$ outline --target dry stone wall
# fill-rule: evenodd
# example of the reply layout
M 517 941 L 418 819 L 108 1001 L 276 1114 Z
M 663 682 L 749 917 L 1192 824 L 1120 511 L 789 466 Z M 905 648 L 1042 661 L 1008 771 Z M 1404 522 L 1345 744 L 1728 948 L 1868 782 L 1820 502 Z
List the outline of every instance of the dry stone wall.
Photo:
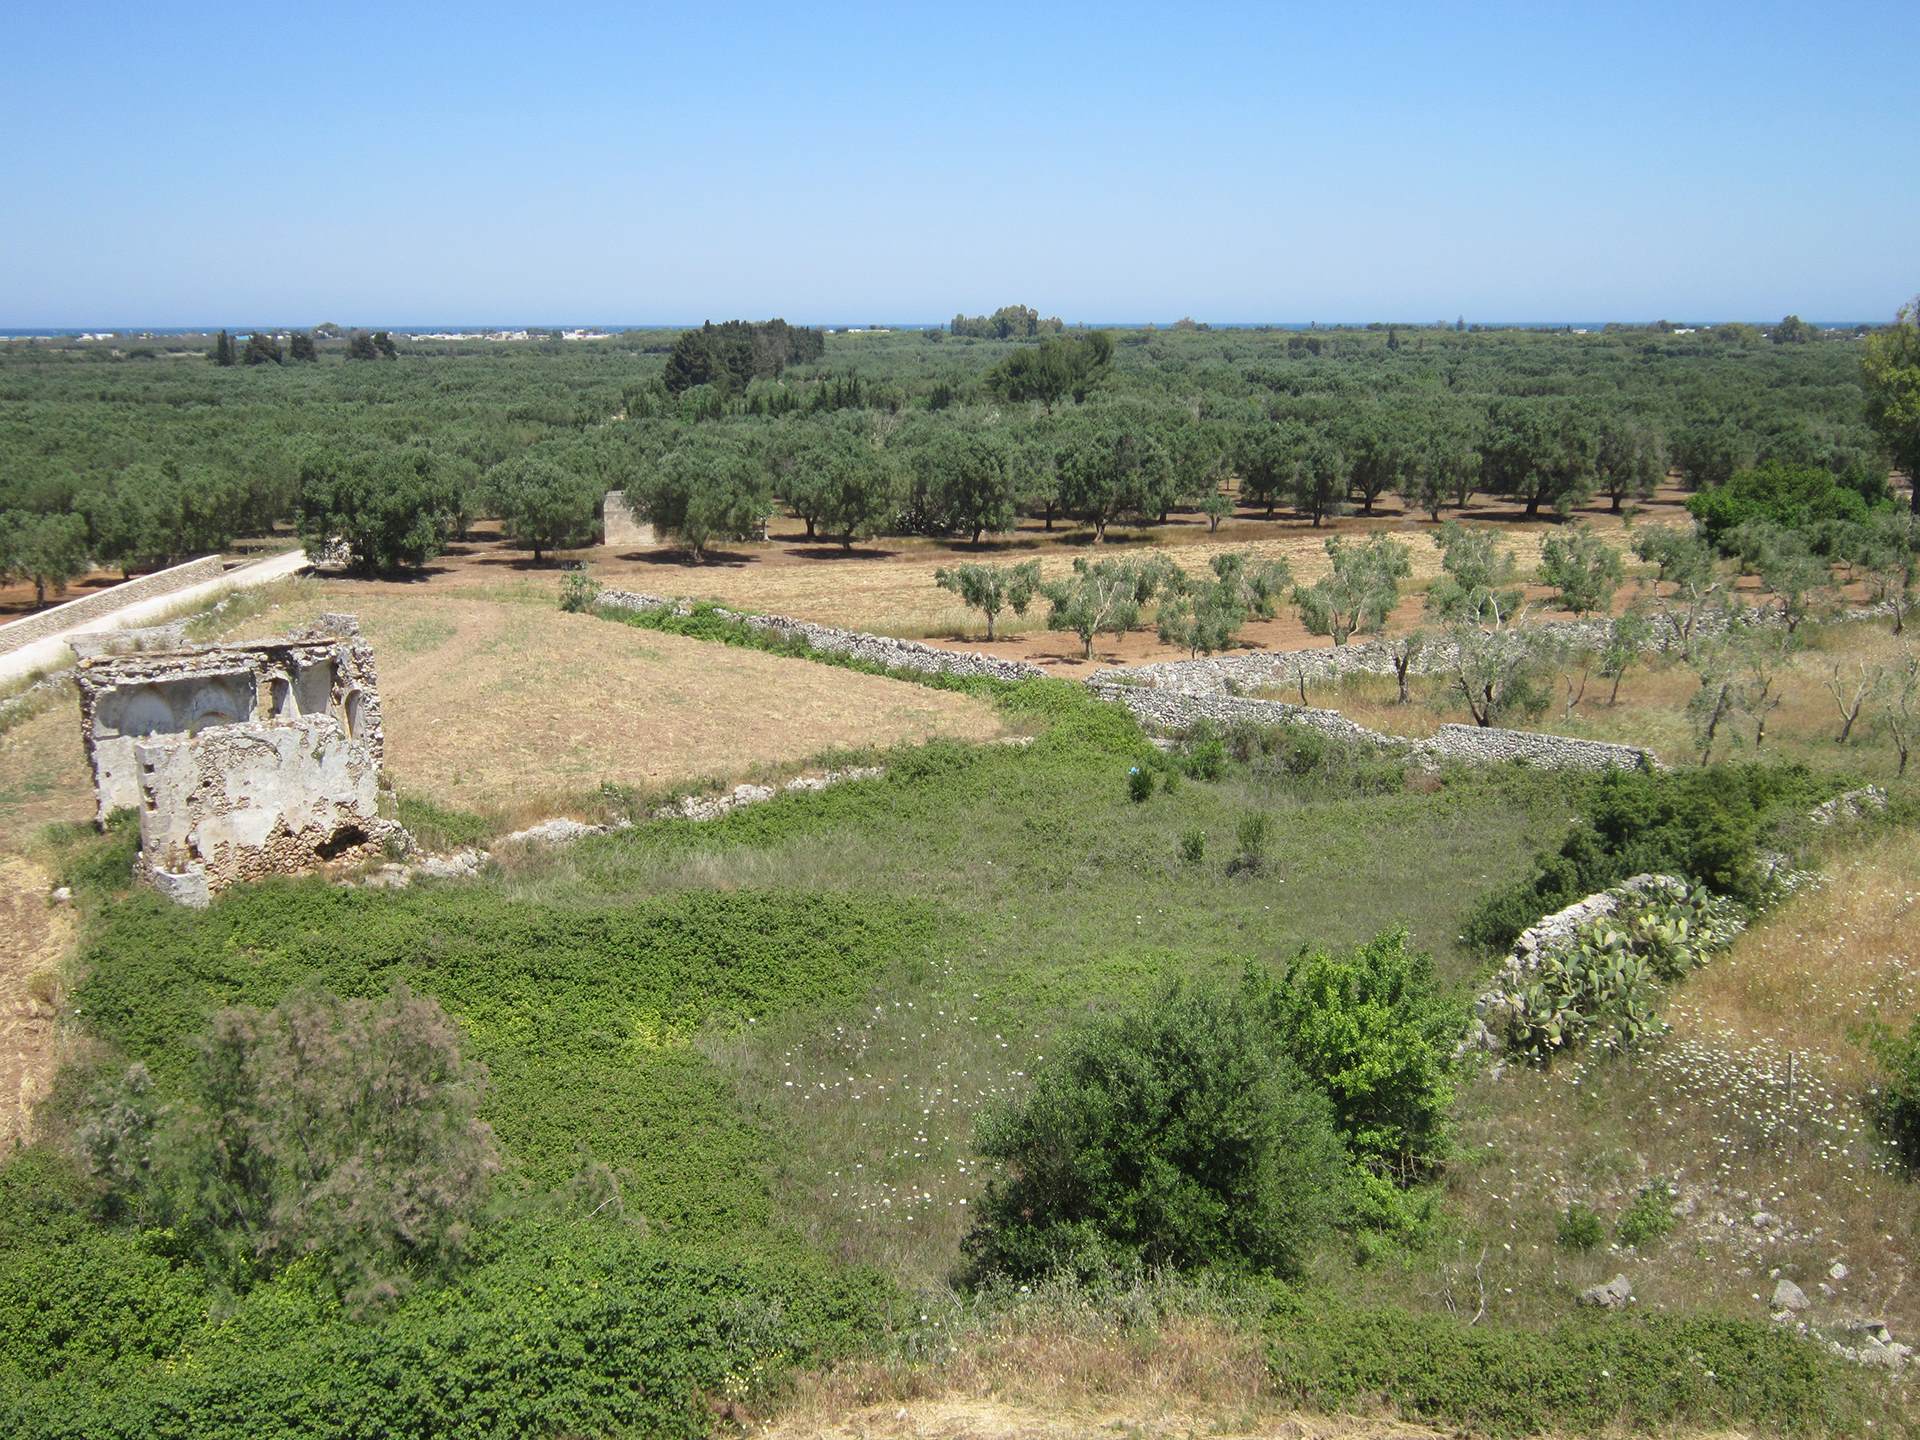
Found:
M 225 574 L 226 565 L 222 556 L 212 555 L 133 579 L 0 626 L 0 653 L 6 653 L 79 625 L 108 616 L 138 601 L 154 599 Z
M 1431 738 L 1416 740 L 1392 736 L 1363 727 L 1332 710 L 1215 692 L 1198 694 L 1103 682 L 1089 681 L 1092 693 L 1124 705 L 1142 724 L 1158 729 L 1183 729 L 1203 720 L 1225 725 L 1237 723 L 1304 726 L 1337 739 L 1376 746 L 1424 764 L 1447 762 L 1482 764 L 1516 761 L 1549 769 L 1602 770 L 1658 764 L 1651 752 L 1637 747 L 1533 732 L 1458 725 L 1442 725 Z
M 1089 684 L 1127 683 L 1193 694 L 1239 693 L 1264 688 L 1324 684 L 1355 675 L 1394 676 L 1396 668 L 1392 645 L 1378 638 L 1318 649 L 1295 651 L 1255 651 L 1105 669 L 1092 674 Z M 1609 638 L 1610 620 L 1595 619 L 1544 622 L 1527 630 L 1544 634 L 1574 649 L 1599 649 Z M 1408 666 L 1409 674 L 1447 674 L 1458 662 L 1458 644 L 1438 635 L 1417 651 Z M 1652 617 L 1654 647 L 1670 648 L 1680 640 L 1676 622 L 1663 614 Z M 1775 607 L 1751 607 L 1738 612 L 1745 623 L 1769 625 L 1780 621 Z M 1844 610 L 1835 618 L 1848 621 L 1882 617 L 1892 612 L 1886 604 Z M 1726 628 L 1728 617 L 1715 611 L 1701 617 L 1695 633 L 1710 634 Z
M 821 652 L 845 656 L 892 669 L 1019 681 L 1045 676 L 1043 668 L 1025 661 L 1005 660 L 976 653 L 949 650 L 912 641 L 846 630 L 782 616 L 749 614 L 713 606 L 713 613 L 790 640 L 798 640 Z M 669 609 L 684 616 L 696 608 L 692 601 L 615 589 L 600 590 L 597 603 L 611 608 L 637 611 Z

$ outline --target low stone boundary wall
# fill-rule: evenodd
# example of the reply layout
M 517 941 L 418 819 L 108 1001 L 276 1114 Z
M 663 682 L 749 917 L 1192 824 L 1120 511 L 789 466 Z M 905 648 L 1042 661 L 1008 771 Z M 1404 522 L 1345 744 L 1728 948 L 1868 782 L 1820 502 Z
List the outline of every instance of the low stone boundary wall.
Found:
M 100 617 L 110 615 L 137 601 L 156 598 L 224 574 L 227 566 L 221 555 L 210 555 L 85 595 L 43 611 L 0 625 L 0 653 L 6 653 Z
M 973 652 L 953 651 L 912 641 L 846 630 L 787 617 L 739 612 L 715 606 L 712 613 L 793 640 L 798 640 L 819 651 L 854 658 L 887 668 L 1017 681 L 1044 677 L 1043 667 L 1022 661 L 1000 659 Z M 635 611 L 669 609 L 681 615 L 693 613 L 695 602 L 616 589 L 602 589 L 598 595 L 598 605 Z
M 1224 725 L 1243 721 L 1261 725 L 1301 725 L 1336 738 L 1394 750 L 1420 762 L 1497 763 L 1510 760 L 1557 770 L 1600 770 L 1658 764 L 1651 752 L 1638 747 L 1532 732 L 1458 725 L 1442 725 L 1430 739 L 1417 740 L 1387 735 L 1359 725 L 1335 711 L 1219 693 L 1193 694 L 1170 690 L 1100 682 L 1097 676 L 1088 686 L 1097 696 L 1123 704 L 1143 724 L 1172 729 L 1185 728 L 1203 719 Z
M 1231 693 L 1275 686 L 1296 687 L 1303 678 L 1308 686 L 1356 675 L 1396 675 L 1392 646 L 1380 639 L 1372 639 L 1312 650 L 1248 652 L 1110 668 L 1094 672 L 1089 683 L 1135 683 L 1191 694 Z M 1607 642 L 1611 621 L 1599 618 L 1542 622 L 1518 633 L 1542 633 L 1576 649 L 1598 649 Z M 1408 665 L 1410 675 L 1447 674 L 1456 664 L 1458 646 L 1440 634 L 1430 639 Z M 1654 646 L 1667 650 L 1679 642 L 1679 632 L 1667 615 L 1651 617 Z M 1890 615 L 1891 605 L 1881 604 L 1843 610 L 1830 619 L 1850 622 Z M 1780 621 L 1776 606 L 1747 607 L 1740 615 L 1746 623 L 1768 625 Z M 1711 634 L 1724 627 L 1726 619 L 1715 612 L 1702 616 L 1695 634 Z

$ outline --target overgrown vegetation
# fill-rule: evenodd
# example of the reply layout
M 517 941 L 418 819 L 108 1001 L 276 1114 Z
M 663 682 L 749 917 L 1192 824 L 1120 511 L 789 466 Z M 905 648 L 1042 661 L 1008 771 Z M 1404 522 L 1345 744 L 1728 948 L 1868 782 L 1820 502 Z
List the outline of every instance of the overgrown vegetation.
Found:
M 1769 872 L 1760 854 L 1765 845 L 1789 845 L 1793 828 L 1813 805 L 1843 787 L 1800 766 L 1748 763 L 1674 771 L 1611 771 L 1591 782 L 1581 800 L 1579 820 L 1558 850 L 1537 855 L 1531 876 L 1515 886 L 1489 894 L 1477 907 L 1464 932 L 1468 942 L 1488 953 L 1500 952 L 1537 919 L 1640 873 L 1672 874 L 1701 883 L 1712 892 L 1752 907 L 1767 897 Z

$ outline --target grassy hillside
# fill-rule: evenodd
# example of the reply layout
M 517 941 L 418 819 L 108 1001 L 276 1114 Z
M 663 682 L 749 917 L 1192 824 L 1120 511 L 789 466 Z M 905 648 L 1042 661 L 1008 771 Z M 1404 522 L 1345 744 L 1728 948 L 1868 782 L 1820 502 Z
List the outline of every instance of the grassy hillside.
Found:
M 370 1316 L 352 1315 L 304 1261 L 231 1295 L 213 1287 L 169 1234 L 103 1220 L 60 1143 L 46 1143 L 0 1169 L 0 1416 L 18 1434 L 692 1434 L 779 1410 L 785 1374 L 846 1356 L 929 1374 L 976 1344 L 1019 1297 L 960 1297 L 946 1287 L 981 1183 L 970 1137 L 983 1105 L 1019 1093 L 1067 1026 L 1086 1014 L 1147 998 L 1170 976 L 1225 977 L 1404 924 L 1452 992 L 1466 994 L 1487 963 L 1456 939 L 1479 898 L 1522 877 L 1534 847 L 1556 843 L 1587 782 L 1516 769 L 1426 777 L 1332 753 L 1307 766 L 1231 763 L 1216 780 L 1173 779 L 1125 714 L 1052 681 L 989 693 L 1010 727 L 1041 732 L 1027 747 L 941 743 L 888 753 L 884 778 L 777 800 L 711 823 L 657 822 L 553 852 L 521 855 L 477 881 L 344 891 L 316 879 L 248 886 L 196 917 L 127 887 L 128 834 L 66 840 L 58 859 L 81 892 L 84 925 L 74 1009 L 94 1043 L 45 1118 L 57 1136 L 94 1075 L 140 1060 L 167 1092 L 186 1074 L 194 1038 L 220 1006 L 271 1004 L 303 984 L 374 997 L 401 981 L 445 1006 L 492 1077 L 484 1108 L 508 1163 L 474 1263 Z M 1507 1242 L 1506 1217 L 1476 1205 L 1489 1173 L 1484 1097 L 1468 1103 L 1470 1155 L 1421 1236 L 1324 1254 L 1300 1288 L 1228 1276 L 1197 1288 L 1179 1281 L 1133 1312 L 1145 1338 L 1184 1313 L 1252 1345 L 1268 1396 L 1315 1408 L 1388 1405 L 1488 1434 L 1719 1421 L 1840 1434 L 1889 1409 L 1869 1384 L 1722 1296 L 1674 1297 L 1672 1316 L 1566 1320 L 1585 1269 L 1460 1267 Z M 1471 1275 L 1494 1287 L 1529 1272 L 1527 1303 L 1481 1296 L 1485 1325 L 1469 1329 Z M 1242 820 L 1267 817 L 1265 864 L 1230 873 Z M 1107 1291 L 1051 1297 L 1054 1319 L 1126 1303 Z M 1509 1081 L 1494 1104 L 1558 1104 Z M 1143 802 L 1128 795 L 1135 766 L 1161 776 Z

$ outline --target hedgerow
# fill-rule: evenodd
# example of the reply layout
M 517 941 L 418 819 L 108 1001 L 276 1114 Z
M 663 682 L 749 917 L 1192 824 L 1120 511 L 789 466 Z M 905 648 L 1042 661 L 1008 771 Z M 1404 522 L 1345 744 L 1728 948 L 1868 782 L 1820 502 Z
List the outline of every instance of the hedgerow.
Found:
M 688 1245 L 616 1221 L 520 1219 L 495 1228 L 488 1257 L 444 1287 L 414 1292 L 390 1309 L 356 1320 L 313 1271 L 297 1266 L 215 1315 L 209 1295 L 129 1232 L 103 1231 L 58 1195 L 31 1199 L 39 1213 L 0 1249 L 0 1432 L 26 1440 L 100 1437 L 258 1440 L 262 1437 L 473 1437 L 507 1435 L 705 1436 L 718 1407 L 765 1394 L 791 1364 L 820 1362 L 876 1339 L 892 1310 L 892 1292 L 880 1277 L 781 1247 Z M 60 1189 L 43 1160 L 23 1188 Z M 27 1165 L 8 1169 L 6 1199 L 18 1199 Z
M 1323 1293 L 1284 1292 L 1266 1322 L 1268 1365 L 1276 1387 L 1303 1405 L 1332 1409 L 1378 1406 L 1414 1419 L 1500 1436 L 1666 1432 L 1675 1425 L 1756 1427 L 1791 1434 L 1868 1434 L 1874 1404 L 1860 1378 L 1815 1347 L 1773 1325 L 1715 1315 L 1575 1317 L 1543 1332 L 1473 1326 L 1453 1317 L 1413 1313 L 1396 1307 L 1363 1307 Z
M 1557 851 L 1538 854 L 1530 876 L 1481 900 L 1468 920 L 1463 939 L 1485 953 L 1502 951 L 1539 918 L 1640 873 L 1665 873 L 1691 880 L 1751 908 L 1766 899 L 1768 877 L 1760 855 L 1765 841 L 1783 842 L 1794 821 L 1845 782 L 1815 777 L 1805 766 L 1743 763 L 1673 771 L 1610 771 L 1590 783 L 1581 798 L 1576 822 Z

